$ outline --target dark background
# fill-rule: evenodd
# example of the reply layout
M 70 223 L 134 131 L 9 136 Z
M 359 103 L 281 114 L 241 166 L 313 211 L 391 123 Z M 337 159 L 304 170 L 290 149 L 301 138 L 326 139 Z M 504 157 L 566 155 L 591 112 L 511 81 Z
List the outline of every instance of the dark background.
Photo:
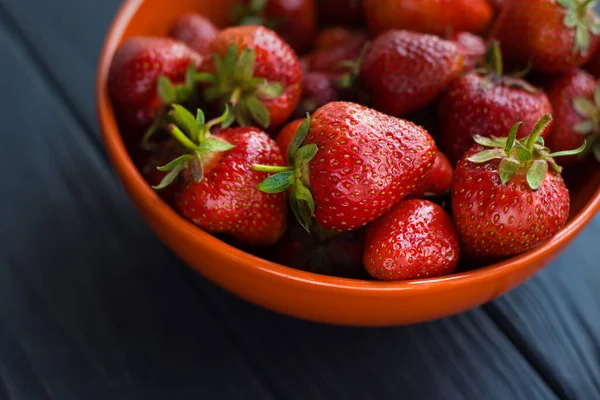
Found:
M 600 216 L 558 260 L 519 289 L 484 307 L 452 318 L 416 326 L 382 329 L 340 328 L 298 321 L 254 307 L 230 295 L 188 270 L 155 238 L 135 211 L 109 166 L 100 138 L 94 107 L 94 74 L 102 40 L 120 1 L 44 0 L 0 0 L 0 109 L 2 125 L 0 188 L 0 399 L 360 399 L 583 399 L 600 399 L 600 274 L 599 255 Z

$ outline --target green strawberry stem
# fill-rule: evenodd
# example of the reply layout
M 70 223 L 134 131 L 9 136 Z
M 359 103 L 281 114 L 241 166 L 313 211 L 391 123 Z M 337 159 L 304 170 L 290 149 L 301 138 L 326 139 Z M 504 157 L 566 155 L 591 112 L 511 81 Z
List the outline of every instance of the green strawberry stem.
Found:
M 529 73 L 531 67 L 530 63 L 523 71 L 508 75 L 504 75 L 504 71 L 503 58 L 500 43 L 496 40 L 491 40 L 485 57 L 486 61 L 484 66 L 476 71 L 477 73 L 483 76 L 485 80 L 493 84 L 500 84 L 506 87 L 521 89 L 533 94 L 537 93 L 537 89 L 521 78 Z
M 281 172 L 294 171 L 293 167 L 276 166 L 262 165 L 257 164 L 253 166 L 253 169 L 259 172 L 272 173 L 277 173 Z
M 487 57 L 489 68 L 493 67 L 494 73 L 499 77 L 503 76 L 503 60 L 502 53 L 500 48 L 499 41 L 493 40 L 490 44 Z
M 192 151 L 197 151 L 198 147 L 183 133 L 180 128 L 173 124 L 169 124 L 168 129 L 169 132 L 183 145 L 189 150 Z
M 225 128 L 231 125 L 233 118 L 230 107 L 226 107 L 223 115 L 206 123 L 204 113 L 198 108 L 196 118 L 186 109 L 180 105 L 172 104 L 172 110 L 168 114 L 174 122 L 168 125 L 168 130 L 171 135 L 186 148 L 188 152 L 165 165 L 157 168 L 160 172 L 168 172 L 159 185 L 152 187 L 157 191 L 170 185 L 182 171 L 188 169 L 196 182 L 202 181 L 204 175 L 203 164 L 210 154 L 218 152 L 224 152 L 234 148 L 231 144 L 219 138 L 212 137 L 210 130 L 219 123 Z
M 533 153 L 534 146 L 541 134 L 552 120 L 552 116 L 550 114 L 546 114 L 537 122 L 528 138 L 526 146 L 529 151 Z
M 363 63 L 371 44 L 369 41 L 363 47 L 359 56 L 356 60 L 345 60 L 341 61 L 337 64 L 336 68 L 349 68 L 352 70 L 347 73 L 336 79 L 335 84 L 338 89 L 352 89 L 357 85 L 360 72 Z
M 514 72 L 511 75 L 513 78 L 522 79 L 526 77 L 531 72 L 533 68 L 533 64 L 531 60 L 528 60 L 527 64 L 522 70 Z
M 527 183 L 532 190 L 536 190 L 541 186 L 550 166 L 557 173 L 561 173 L 561 169 L 553 158 L 579 154 L 586 148 L 585 140 L 581 148 L 553 153 L 546 147 L 543 139 L 540 135 L 548 126 L 552 120 L 551 114 L 546 114 L 537 122 L 530 135 L 520 140 L 516 140 L 519 128 L 522 122 L 515 124 L 506 138 L 490 138 L 479 136 L 474 137 L 475 142 L 485 147 L 489 148 L 467 158 L 470 162 L 481 164 L 500 158 L 499 171 L 499 176 L 503 185 L 512 179 L 519 172 L 525 175 Z
M 196 77 L 197 73 L 195 65 L 192 62 L 187 69 L 184 83 L 176 85 L 165 75 L 161 75 L 157 80 L 156 92 L 162 103 L 162 107 L 158 110 L 151 126 L 146 131 L 142 139 L 141 144 L 142 148 L 146 149 L 150 149 L 150 140 L 155 133 L 165 125 L 165 119 L 168 109 L 172 104 L 179 103 L 179 104 L 188 102 L 195 93 L 196 83 Z
M 252 166 L 255 171 L 274 173 L 258 185 L 259 190 L 268 193 L 280 193 L 291 189 L 291 193 L 289 197 L 290 206 L 296 218 L 305 230 L 310 231 L 312 225 L 315 208 L 314 199 L 309 189 L 308 164 L 316 155 L 318 151 L 317 145 L 313 144 L 303 145 L 310 129 L 311 118 L 307 114 L 307 117 L 299 127 L 293 139 L 288 152 L 288 158 L 292 165 L 288 167 L 276 166 L 257 165 Z
M 156 118 L 152 125 L 147 129 L 141 141 L 141 147 L 146 150 L 150 150 L 152 146 L 151 145 L 150 140 L 152 137 L 161 126 L 162 124 L 162 118 L 163 120 L 165 114 L 161 113 L 160 117 Z

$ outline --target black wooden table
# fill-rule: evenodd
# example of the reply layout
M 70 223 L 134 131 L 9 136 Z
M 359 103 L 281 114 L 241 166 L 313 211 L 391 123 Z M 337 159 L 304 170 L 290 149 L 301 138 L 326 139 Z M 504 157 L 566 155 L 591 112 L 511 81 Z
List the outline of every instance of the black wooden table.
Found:
M 600 399 L 600 216 L 562 256 L 528 283 L 492 304 L 452 318 L 416 326 L 382 329 L 340 328 L 298 321 L 253 306 L 233 297 L 187 269 L 155 238 L 135 211 L 109 166 L 100 138 L 94 107 L 94 75 L 100 47 L 109 24 L 118 7 L 119 0 L 0 0 L 0 109 L 2 124 L 0 188 L 0 399 L 39 399 L 80 400 L 103 399 L 469 399 L 477 400 Z

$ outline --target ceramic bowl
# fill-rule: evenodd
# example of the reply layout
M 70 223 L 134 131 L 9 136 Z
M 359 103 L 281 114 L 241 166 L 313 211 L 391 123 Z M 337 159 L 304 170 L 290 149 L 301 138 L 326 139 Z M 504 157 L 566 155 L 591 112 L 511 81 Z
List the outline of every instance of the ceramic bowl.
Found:
M 362 326 L 385 326 L 415 323 L 439 318 L 461 312 L 488 302 L 524 282 L 556 257 L 586 225 L 600 207 L 600 169 L 591 162 L 585 175 L 578 170 L 567 173 L 575 179 L 568 179 L 572 195 L 572 213 L 567 226 L 549 242 L 529 252 L 483 268 L 439 278 L 400 282 L 381 282 L 344 279 L 304 272 L 266 261 L 231 246 L 206 233 L 187 221 L 162 201 L 146 183 L 134 165 L 121 138 L 107 91 L 107 79 L 110 62 L 119 44 L 133 35 L 164 35 L 177 17 L 189 12 L 197 12 L 209 17 L 219 26 L 225 26 L 231 7 L 236 0 L 181 0 L 169 2 L 162 0 L 128 0 L 121 8 L 108 34 L 99 63 L 97 79 L 97 108 L 105 146 L 116 171 L 130 197 L 145 220 L 164 243 L 193 269 L 220 286 L 251 302 L 283 314 L 325 323 Z

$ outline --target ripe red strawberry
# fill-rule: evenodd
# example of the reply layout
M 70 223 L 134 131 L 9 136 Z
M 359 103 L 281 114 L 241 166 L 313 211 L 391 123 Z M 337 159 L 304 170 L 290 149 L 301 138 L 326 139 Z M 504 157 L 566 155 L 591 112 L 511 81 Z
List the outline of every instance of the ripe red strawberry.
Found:
M 217 35 L 219 31 L 217 27 L 207 18 L 198 14 L 188 14 L 179 18 L 171 28 L 169 36 L 184 43 L 199 54 L 205 56 L 209 55 L 210 44 Z
M 449 35 L 448 39 L 454 41 L 457 45 L 463 57 L 463 72 L 469 72 L 476 69 L 479 65 L 483 63 L 488 47 L 484 39 L 481 37 L 468 32 L 460 32 Z
M 593 2 L 586 0 L 529 0 L 525 1 L 508 1 L 490 34 L 502 43 L 506 57 L 510 64 L 517 64 L 524 65 L 530 61 L 534 69 L 541 72 L 565 72 L 570 69 L 584 64 L 600 45 L 600 22 L 593 8 Z
M 363 261 L 366 270 L 373 277 L 380 280 L 402 280 L 437 277 L 449 274 L 455 271 L 459 256 L 459 244 L 458 235 L 450 217 L 439 205 L 426 200 L 407 200 L 399 203 L 390 211 L 367 228 Z
M 299 224 L 293 224 L 282 241 L 277 246 L 275 257 L 275 261 L 283 265 L 302 270 L 332 276 L 354 279 L 364 279 L 369 277 L 364 270 L 362 262 L 363 246 L 363 239 L 360 231 L 347 232 L 341 233 L 325 229 L 317 225 L 314 226 L 312 231 L 309 235 Z
M 487 28 L 492 19 L 492 11 L 486 0 L 368 0 L 363 2 L 365 15 L 369 29 L 374 36 L 386 31 L 402 29 L 430 34 L 443 35 L 450 29 L 457 32 L 462 31 L 481 33 Z
M 301 125 L 304 121 L 304 119 L 297 119 L 292 121 L 285 125 L 276 138 L 276 142 L 282 154 L 284 161 L 285 165 L 290 165 L 288 157 L 289 149 L 297 132 Z
M 488 66 L 486 71 L 470 73 L 459 78 L 452 84 L 440 101 L 438 112 L 439 117 L 440 143 L 441 148 L 453 164 L 473 145 L 473 137 L 478 134 L 488 137 L 503 137 L 517 121 L 523 121 L 524 125 L 522 132 L 530 131 L 538 120 L 545 114 L 552 112 L 552 106 L 544 92 L 533 87 L 521 79 L 503 75 L 501 58 L 497 44 L 493 43 L 490 50 L 495 53 L 493 61 L 494 69 Z
M 438 151 L 432 168 L 428 176 L 414 188 L 409 197 L 412 198 L 433 197 L 442 195 L 450 191 L 453 178 L 453 168 L 446 156 L 442 152 Z
M 419 110 L 431 102 L 442 93 L 451 82 L 462 72 L 463 60 L 459 50 L 454 42 L 441 39 L 435 36 L 405 31 L 391 31 L 381 35 L 374 41 L 361 66 L 360 73 L 360 81 L 361 87 L 371 98 L 374 108 L 391 115 L 400 116 Z
M 368 41 L 367 35 L 361 31 L 351 31 L 344 28 L 331 28 L 321 32 L 317 38 L 316 46 L 314 51 L 308 55 L 309 66 L 309 70 L 315 72 L 335 73 L 340 74 L 350 72 L 351 68 L 342 64 L 346 61 L 353 61 L 359 58 L 363 49 Z
M 154 124 L 158 126 L 163 113 L 167 106 L 173 103 L 182 103 L 188 100 L 192 95 L 195 87 L 194 80 L 195 68 L 199 67 L 202 62 L 202 57 L 182 43 L 169 39 L 146 37 L 134 37 L 123 43 L 114 56 L 109 73 L 108 88 L 116 113 L 121 121 L 130 129 L 124 129 L 123 132 L 140 132 Z
M 354 230 L 378 218 L 406 196 L 431 170 L 437 149 L 432 138 L 424 129 L 408 121 L 392 117 L 357 104 L 345 102 L 332 102 L 322 107 L 302 123 L 288 151 L 292 166 L 282 168 L 257 165 L 255 169 L 268 172 L 277 172 L 260 185 L 261 190 L 268 192 L 280 192 L 292 188 L 290 204 L 297 218 L 304 227 L 310 229 L 313 214 L 316 222 L 328 229 L 343 231 Z
M 299 117 L 304 116 L 308 113 L 311 113 L 322 106 L 330 102 L 338 100 L 340 96 L 336 87 L 336 81 L 337 75 L 315 72 L 310 72 L 303 75 L 302 86 L 303 90 L 301 100 L 297 109 L 295 115 Z
M 237 121 L 241 126 L 248 126 L 255 122 L 264 128 L 280 126 L 289 118 L 296 108 L 300 99 L 302 74 L 300 63 L 293 50 L 273 30 L 260 26 L 241 26 L 226 29 L 220 32 L 211 45 L 212 58 L 203 64 L 203 69 L 209 73 L 200 74 L 198 80 L 206 82 L 211 86 L 204 91 L 205 99 L 210 102 L 228 103 L 232 105 Z
M 508 137 L 492 139 L 481 137 L 476 138 L 477 145 L 471 148 L 459 162 L 456 168 L 452 191 L 452 207 L 454 219 L 460 235 L 462 248 L 465 254 L 471 259 L 484 259 L 515 255 L 531 249 L 547 241 L 563 227 L 569 215 L 570 200 L 568 191 L 560 174 L 560 169 L 552 157 L 575 154 L 583 149 L 552 154 L 544 145 L 540 134 L 549 124 L 551 117 L 548 113 L 537 124 L 530 135 L 520 141 L 516 140 L 520 122 L 512 128 Z
M 552 78 L 544 87 L 554 109 L 552 133 L 547 141 L 549 147 L 555 151 L 563 151 L 579 147 L 586 139 L 588 144 L 587 148 L 591 150 L 595 148 L 595 143 L 600 141 L 600 87 L 592 76 L 581 70 L 575 69 L 567 73 Z M 577 162 L 582 157 L 563 157 L 560 164 L 566 166 Z
M 279 149 L 274 141 L 265 133 L 255 128 L 244 127 L 225 129 L 217 134 L 211 134 L 211 127 L 221 123 L 226 127 L 234 120 L 227 110 L 225 115 L 218 119 L 205 123 L 203 113 L 199 110 L 196 118 L 181 106 L 175 105 L 170 115 L 178 125 L 169 125 L 169 131 L 189 152 L 175 159 L 160 169 L 169 173 L 155 189 L 159 190 L 167 186 L 177 178 L 175 205 L 183 216 L 207 232 L 227 234 L 245 245 L 264 246 L 272 245 L 280 239 L 285 231 L 287 210 L 285 194 L 266 194 L 256 187 L 267 175 L 253 170 L 252 166 L 257 163 L 268 163 L 281 166 L 283 162 Z
M 362 19 L 362 11 L 361 4 L 362 0 L 317 0 L 319 16 L 324 23 L 332 25 L 342 25 L 346 26 L 351 25 L 358 25 Z
M 315 0 L 241 0 L 234 9 L 233 14 L 234 25 L 263 25 L 276 31 L 296 52 L 301 53 L 307 50 L 311 45 L 317 29 L 317 20 Z

